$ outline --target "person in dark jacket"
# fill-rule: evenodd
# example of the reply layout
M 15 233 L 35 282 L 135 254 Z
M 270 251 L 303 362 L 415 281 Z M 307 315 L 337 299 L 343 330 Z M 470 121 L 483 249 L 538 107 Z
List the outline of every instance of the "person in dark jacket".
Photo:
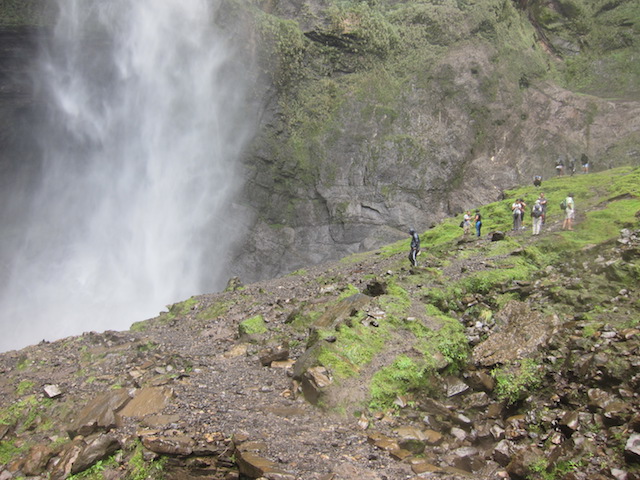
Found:
M 410 228 L 409 233 L 411 237 L 410 251 L 408 257 L 413 267 L 418 267 L 417 260 L 417 256 L 420 251 L 420 240 L 419 236 L 414 228 Z

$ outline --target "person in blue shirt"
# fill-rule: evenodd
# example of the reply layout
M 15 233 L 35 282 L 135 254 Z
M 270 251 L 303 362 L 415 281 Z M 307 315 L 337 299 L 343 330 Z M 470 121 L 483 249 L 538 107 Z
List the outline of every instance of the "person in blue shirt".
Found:
M 474 220 L 476 229 L 476 233 L 477 237 L 480 237 L 481 235 L 482 220 L 482 216 L 478 208 L 475 212 Z

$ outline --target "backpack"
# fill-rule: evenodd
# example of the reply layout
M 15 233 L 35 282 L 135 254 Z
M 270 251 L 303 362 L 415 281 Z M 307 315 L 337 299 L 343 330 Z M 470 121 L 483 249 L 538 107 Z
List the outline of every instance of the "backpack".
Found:
M 567 207 L 566 200 L 567 199 L 561 201 L 560 206 L 561 210 L 566 210 Z
M 532 212 L 532 216 L 536 218 L 540 217 L 542 214 L 542 209 L 541 205 L 537 204 L 535 205 L 534 206 Z

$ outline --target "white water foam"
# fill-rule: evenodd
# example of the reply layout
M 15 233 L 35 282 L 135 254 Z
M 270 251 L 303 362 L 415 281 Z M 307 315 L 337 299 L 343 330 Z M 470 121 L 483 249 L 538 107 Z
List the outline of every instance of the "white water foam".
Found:
M 42 129 L 34 129 L 35 140 L 42 145 L 42 163 L 29 191 L 19 192 L 24 209 L 3 222 L 11 233 L 14 250 L 2 253 L 9 263 L 0 297 L 1 351 L 89 331 L 128 329 L 132 322 L 155 316 L 168 304 L 220 288 L 236 219 L 229 207 L 239 185 L 236 164 L 248 133 L 241 120 L 244 92 L 232 49 L 215 24 L 215 0 L 58 0 L 60 16 L 54 32 L 43 47 L 36 74 L 46 106 Z

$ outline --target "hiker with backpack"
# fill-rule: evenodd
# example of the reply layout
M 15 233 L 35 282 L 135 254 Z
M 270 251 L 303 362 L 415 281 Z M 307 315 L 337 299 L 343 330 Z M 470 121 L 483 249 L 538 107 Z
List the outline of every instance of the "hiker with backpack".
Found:
M 562 230 L 573 230 L 572 226 L 575 215 L 575 203 L 573 197 L 573 193 L 569 193 L 567 197 L 562 201 L 560 207 L 565 211 L 565 217 L 563 223 Z
M 420 239 L 418 234 L 414 228 L 410 228 L 409 233 L 411 237 L 410 251 L 408 257 L 412 266 L 417 267 L 418 266 L 417 261 L 417 256 L 420 252 Z
M 522 222 L 522 210 L 523 208 L 521 199 L 517 199 L 511 206 L 513 219 L 513 230 L 518 232 L 521 228 Z
M 542 223 L 543 209 L 541 203 L 539 199 L 537 199 L 533 207 L 531 212 L 532 224 L 532 235 L 539 235 L 540 233 Z

